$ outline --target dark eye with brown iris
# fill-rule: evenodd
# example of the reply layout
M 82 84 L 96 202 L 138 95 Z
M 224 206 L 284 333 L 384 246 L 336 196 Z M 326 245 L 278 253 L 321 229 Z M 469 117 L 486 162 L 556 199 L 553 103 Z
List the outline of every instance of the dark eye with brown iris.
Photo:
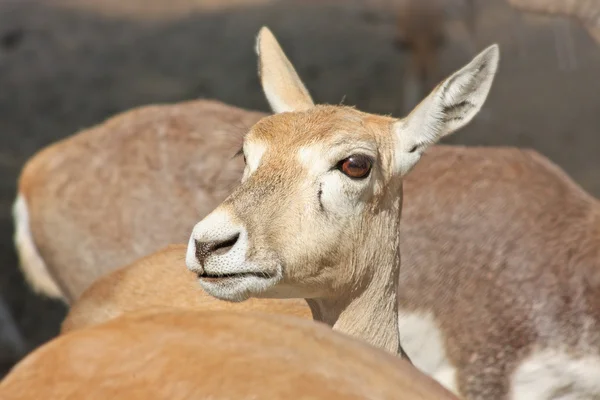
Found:
M 340 161 L 337 166 L 338 169 L 347 176 L 354 179 L 360 179 L 364 178 L 368 176 L 371 170 L 372 162 L 371 158 L 365 155 L 357 154 Z

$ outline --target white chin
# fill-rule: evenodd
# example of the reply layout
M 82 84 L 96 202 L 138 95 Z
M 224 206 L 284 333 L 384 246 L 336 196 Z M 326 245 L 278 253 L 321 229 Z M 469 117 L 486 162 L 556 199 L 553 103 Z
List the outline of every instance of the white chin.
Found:
M 228 277 L 218 278 L 199 278 L 200 286 L 209 294 L 219 299 L 234 302 L 240 302 L 246 300 L 251 297 L 256 297 L 275 286 L 281 279 L 279 275 L 272 277 L 261 277 L 254 275 L 248 275 Z

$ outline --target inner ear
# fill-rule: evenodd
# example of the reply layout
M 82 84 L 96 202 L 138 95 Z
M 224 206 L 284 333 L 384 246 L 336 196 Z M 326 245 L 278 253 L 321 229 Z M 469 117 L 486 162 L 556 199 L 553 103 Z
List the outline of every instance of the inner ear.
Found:
M 393 132 L 395 140 L 395 171 L 401 174 L 407 173 L 418 160 L 418 156 L 429 146 L 437 142 L 443 137 L 459 129 L 469 123 L 482 107 L 490 90 L 496 72 L 499 59 L 499 50 L 497 45 L 492 45 L 475 57 L 471 62 L 448 78 L 435 88 L 405 119 L 397 121 L 393 124 Z M 418 153 L 414 156 L 408 153 Z
M 443 137 L 461 128 L 470 122 L 482 107 L 489 93 L 497 68 L 499 57 L 498 45 L 492 45 L 478 55 L 467 65 L 453 74 L 439 85 L 400 123 L 396 124 L 396 130 L 404 143 L 404 151 L 412 150 L 415 145 L 422 150 L 428 145 L 435 143 Z
M 259 62 L 258 69 L 260 80 L 266 97 L 274 113 L 300 111 L 305 110 L 314 106 L 314 103 L 308 91 L 299 77 L 293 66 L 285 54 L 274 36 L 268 28 L 262 27 L 257 37 L 256 48 Z

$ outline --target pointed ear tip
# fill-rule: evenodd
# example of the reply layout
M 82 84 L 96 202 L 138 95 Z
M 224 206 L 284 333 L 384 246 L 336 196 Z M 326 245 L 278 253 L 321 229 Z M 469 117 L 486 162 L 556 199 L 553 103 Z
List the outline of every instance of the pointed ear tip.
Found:
M 483 68 L 495 75 L 498 68 L 500 56 L 500 52 L 498 44 L 494 43 L 486 48 L 477 55 L 473 60 L 471 65 L 478 65 L 480 69 L 483 64 Z
M 256 52 L 256 54 L 260 55 L 260 42 L 263 37 L 267 34 L 272 32 L 266 27 L 268 26 L 264 25 L 260 27 L 256 36 L 256 40 L 254 45 L 254 49 Z
M 271 30 L 270 30 L 266 25 L 261 27 L 258 33 L 257 38 L 257 42 L 259 42 L 263 39 L 267 39 L 275 40 L 275 38 Z
M 258 32 L 258 34 L 256 37 L 256 44 L 255 46 L 256 54 L 260 55 L 261 49 L 277 47 L 280 45 L 277 40 L 269 28 L 265 25 L 263 25 Z
M 500 48 L 498 44 L 494 43 L 491 45 L 486 49 L 484 51 L 486 58 L 498 61 L 500 56 Z
M 258 36 L 259 37 L 260 37 L 266 34 L 271 33 L 270 29 L 265 25 L 264 25 L 259 29 Z

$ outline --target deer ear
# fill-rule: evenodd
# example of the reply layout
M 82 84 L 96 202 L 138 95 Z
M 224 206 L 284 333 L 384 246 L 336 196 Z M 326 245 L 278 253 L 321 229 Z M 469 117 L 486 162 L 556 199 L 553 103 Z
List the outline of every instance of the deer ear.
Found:
M 404 119 L 394 123 L 393 130 L 396 142 L 395 153 L 397 172 L 405 174 L 416 164 L 424 150 L 441 139 L 468 124 L 479 111 L 486 100 L 496 73 L 499 59 L 499 47 L 495 44 L 483 51 L 464 67 L 453 74 L 441 83 Z
M 274 113 L 298 111 L 305 110 L 314 106 L 313 100 L 274 36 L 268 28 L 262 27 L 258 35 L 256 43 L 256 51 L 259 59 L 258 72 L 265 95 Z

